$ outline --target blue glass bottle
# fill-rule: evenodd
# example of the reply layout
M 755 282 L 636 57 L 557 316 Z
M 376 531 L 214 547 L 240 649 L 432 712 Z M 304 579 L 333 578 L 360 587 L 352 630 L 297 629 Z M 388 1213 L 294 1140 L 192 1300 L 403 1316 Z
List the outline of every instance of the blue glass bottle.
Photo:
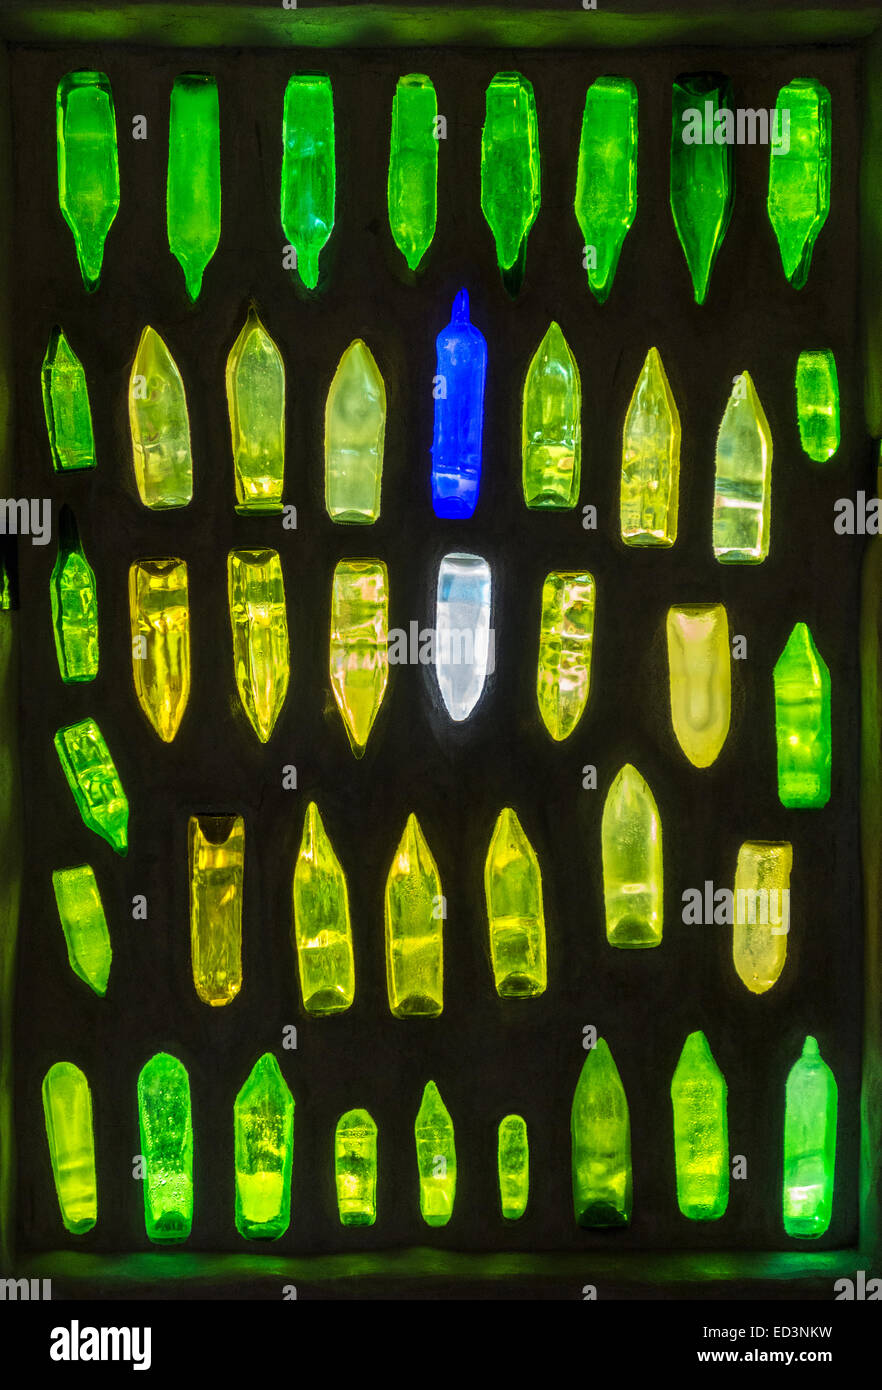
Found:
M 435 404 L 432 455 L 432 495 L 435 514 L 442 518 L 468 518 L 473 514 L 478 500 L 481 472 L 484 395 L 487 361 L 487 345 L 483 334 L 470 322 L 468 292 L 463 288 L 455 298 L 450 322 L 436 339 L 437 361 L 434 389 Z

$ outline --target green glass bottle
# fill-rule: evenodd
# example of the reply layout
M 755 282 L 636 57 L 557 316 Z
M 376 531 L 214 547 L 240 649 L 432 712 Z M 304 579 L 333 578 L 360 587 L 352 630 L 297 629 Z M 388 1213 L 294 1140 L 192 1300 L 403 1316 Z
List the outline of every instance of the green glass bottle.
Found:
M 529 1196 L 529 1148 L 526 1121 L 520 1116 L 512 1114 L 501 1119 L 498 1130 L 497 1165 L 501 1209 L 504 1219 L 513 1221 L 520 1219 L 526 1210 Z
M 195 302 L 200 293 L 204 272 L 219 245 L 221 217 L 221 193 L 218 89 L 216 79 L 206 74 L 188 73 L 175 78 L 171 95 L 166 210 L 169 248 L 183 269 L 188 297 Z
M 831 173 L 831 99 L 828 89 L 814 79 L 795 79 L 780 89 L 776 103 L 775 126 L 770 144 L 769 182 L 767 204 L 770 221 L 777 240 L 786 277 L 797 290 L 807 282 L 815 242 L 829 214 Z
M 606 302 L 612 286 L 624 241 L 634 221 L 637 203 L 638 96 L 636 86 L 630 79 L 610 76 L 598 78 L 587 90 L 582 122 L 575 200 L 576 217 L 585 242 L 584 257 L 590 289 L 599 303 Z
M 726 126 L 733 120 L 731 83 L 715 72 L 680 75 L 673 84 L 670 184 L 670 202 L 674 222 L 692 280 L 695 302 L 701 305 L 706 299 L 712 269 L 730 223 L 735 197 L 735 174 L 732 139 L 727 138 Z
M 726 1082 L 714 1059 L 704 1033 L 698 1030 L 687 1036 L 671 1084 L 678 1207 L 685 1217 L 699 1221 L 716 1220 L 726 1212 L 729 1193 L 729 1150 Z
M 609 1048 L 601 1037 L 588 1053 L 581 1070 L 572 1105 L 571 1122 L 573 1196 L 576 1221 L 581 1227 L 610 1227 L 628 1225 L 632 1207 L 632 1177 L 629 1109 L 619 1073 Z
M 838 1091 L 833 1072 L 822 1059 L 816 1038 L 807 1036 L 799 1059 L 790 1070 L 786 1084 L 784 1139 L 783 1219 L 786 1233 L 793 1237 L 814 1238 L 822 1235 L 828 1229 L 832 1215 L 835 1170 Z
M 59 516 L 59 545 L 57 558 L 50 579 L 50 601 L 56 653 L 61 680 L 66 684 L 88 682 L 97 676 L 99 664 L 97 589 L 95 576 L 84 554 L 75 520 L 70 508 L 64 505 Z
M 775 715 L 779 800 L 787 808 L 820 808 L 828 803 L 831 793 L 832 742 L 831 733 L 831 681 L 829 668 L 817 649 L 810 630 L 804 622 L 797 622 L 774 669 Z
M 421 1103 L 415 1122 L 415 1135 L 419 1180 L 420 1208 L 423 1219 L 429 1227 L 445 1226 L 451 1218 L 455 1201 L 457 1170 L 454 1129 L 452 1120 L 435 1083 L 430 1080 L 425 1086 Z
M 319 257 L 333 230 L 335 213 L 335 135 L 332 84 L 327 74 L 293 75 L 287 84 L 284 101 L 281 200 L 281 220 L 283 230 L 296 255 L 296 268 L 304 285 L 315 290 L 319 276 Z
M 13 594 L 13 582 L 11 566 L 11 557 L 8 551 L 5 555 L 0 549 L 0 612 L 9 612 L 14 608 Z
M 87 290 L 96 290 L 100 278 L 106 237 L 118 211 L 120 198 L 117 138 L 113 98 L 108 77 L 102 72 L 82 70 L 66 74 L 58 84 L 56 100 L 58 184 L 60 209 L 73 235 L 81 274 Z
M 342 1225 L 348 1227 L 370 1226 L 375 1223 L 377 1210 L 376 1200 L 378 1167 L 377 1156 L 377 1126 L 367 1109 L 353 1109 L 341 1115 L 335 1130 L 334 1149 L 334 1169 L 339 1219 Z
M 65 776 L 85 825 L 107 841 L 123 857 L 128 850 L 128 802 L 106 742 L 95 720 L 88 718 L 56 732 L 54 743 Z
M 387 190 L 389 225 L 395 243 L 412 271 L 417 269 L 434 237 L 437 217 L 438 142 L 436 129 L 438 113 L 436 92 L 430 78 L 421 74 L 409 74 L 398 79 L 392 106 L 392 122 Z
M 194 1202 L 193 1167 L 193 1136 L 188 1073 L 183 1064 L 173 1056 L 160 1051 L 143 1066 L 138 1079 L 138 1101 L 141 1155 L 143 1162 L 145 1225 L 148 1238 L 156 1243 L 174 1243 L 187 1239 L 191 1232 Z
M 529 365 L 524 386 L 522 414 L 522 477 L 525 502 L 528 508 L 570 509 L 576 505 L 579 495 L 581 471 L 581 389 L 578 367 L 559 325 L 552 321 Z
M 89 395 L 84 369 L 61 328 L 57 326 L 52 330 L 41 370 L 41 383 L 44 412 L 53 466 L 56 471 L 71 471 L 96 467 L 96 457 Z
M 102 998 L 106 993 L 112 957 L 111 944 L 104 910 L 93 869 L 88 864 L 52 872 L 52 881 L 59 917 L 65 937 L 71 969 Z
M 495 75 L 486 90 L 486 105 L 481 147 L 481 207 L 494 238 L 499 267 L 504 272 L 523 273 L 528 235 L 540 208 L 540 157 L 536 108 L 532 84 L 518 72 L 500 72 Z
M 801 351 L 797 364 L 795 382 L 796 386 L 798 426 L 802 448 L 813 462 L 825 463 L 836 454 L 840 441 L 840 396 L 837 370 L 834 354 L 831 350 Z
M 42 1096 L 46 1134 L 59 1208 L 65 1228 L 74 1235 L 84 1234 L 95 1226 L 98 1212 L 96 1171 L 91 1094 L 86 1075 L 71 1062 L 57 1062 L 46 1072 L 42 1085 Z
M 290 1223 L 293 1150 L 294 1100 L 274 1055 L 268 1051 L 258 1059 L 236 1097 L 234 1107 L 235 1191 L 235 1224 L 240 1235 L 247 1239 L 275 1239 L 284 1234 Z

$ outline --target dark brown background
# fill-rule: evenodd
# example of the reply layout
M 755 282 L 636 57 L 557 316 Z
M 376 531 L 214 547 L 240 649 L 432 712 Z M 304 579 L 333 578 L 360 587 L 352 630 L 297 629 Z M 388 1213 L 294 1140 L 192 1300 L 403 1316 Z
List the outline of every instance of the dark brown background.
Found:
M 193 1250 L 244 1250 L 233 1224 L 232 1103 L 260 1052 L 276 1050 L 296 1100 L 293 1222 L 272 1254 L 436 1247 L 450 1250 L 783 1249 L 780 1191 L 784 1079 L 811 1030 L 840 1083 L 835 1219 L 821 1247 L 855 1242 L 862 945 L 857 827 L 858 743 L 857 611 L 861 542 L 833 535 L 832 501 L 873 481 L 861 417 L 857 314 L 858 61 L 853 49 L 623 52 L 158 52 L 102 46 L 13 52 L 18 490 L 72 505 L 99 585 L 102 669 L 93 685 L 65 688 L 57 677 L 47 587 L 56 547 L 21 546 L 22 704 L 26 846 L 16 1031 L 19 1248 L 146 1249 L 141 1188 L 130 1176 L 138 1139 L 135 1087 L 140 1065 L 163 1047 L 190 1069 L 196 1154 Z M 671 81 L 681 70 L 726 71 L 739 106 L 769 106 L 790 77 L 813 74 L 831 89 L 834 124 L 833 206 L 803 292 L 787 286 L 765 208 L 768 150 L 738 148 L 735 213 L 703 307 L 697 308 L 668 207 Z M 389 562 L 392 626 L 429 623 L 438 558 L 451 547 L 481 552 L 494 568 L 498 669 L 474 718 L 458 729 L 438 709 L 432 672 L 396 667 L 364 761 L 354 761 L 328 687 L 327 644 L 331 569 L 342 555 L 377 555 Z M 598 307 L 588 290 L 572 203 L 584 89 L 601 73 L 629 74 L 639 86 L 639 205 L 608 304 Z M 106 70 L 114 87 L 123 193 L 97 294 L 86 295 L 56 197 L 54 102 L 57 80 L 77 65 Z M 223 366 L 252 298 L 285 358 L 289 384 L 286 500 L 298 506 L 299 530 L 235 514 Z M 282 95 L 291 71 L 331 73 L 337 120 L 337 220 L 317 296 L 306 297 L 283 270 L 278 208 Z M 169 90 L 176 73 L 211 70 L 221 87 L 223 236 L 194 309 L 166 243 L 164 198 Z M 490 347 L 482 497 L 473 520 L 448 524 L 433 517 L 429 487 L 434 341 L 462 284 Z M 485 84 L 504 68 L 520 69 L 535 85 L 542 153 L 542 210 L 530 236 L 525 284 L 516 301 L 504 292 L 479 204 L 479 152 Z M 635 1204 L 631 1229 L 612 1234 L 577 1230 L 571 1212 L 568 1123 L 584 1025 L 594 1023 L 612 1047 L 631 1106 Z M 387 1011 L 381 890 L 408 811 L 416 811 L 438 862 L 448 903 L 445 1012 L 438 1022 L 395 1021 Z M 599 507 L 599 532 L 583 532 L 580 514 L 527 513 L 520 489 L 520 395 L 526 365 L 552 317 L 560 321 L 583 375 L 583 502 Z M 307 799 L 316 798 L 349 880 L 357 967 L 357 1002 L 345 1016 L 312 1021 L 302 1013 L 290 935 L 290 884 Z M 621 421 L 648 346 L 660 349 L 684 423 L 679 542 L 666 554 L 627 550 L 617 537 Z M 681 892 L 708 879 L 731 887 L 738 847 L 748 837 L 793 840 L 792 927 L 786 971 L 770 994 L 753 998 L 733 974 L 730 930 L 681 924 Z M 246 815 L 244 990 L 229 1008 L 210 1010 L 197 999 L 190 974 L 185 822 L 196 811 Z M 381 520 L 369 530 L 333 526 L 323 511 L 321 434 L 325 393 L 342 350 L 357 335 L 368 341 L 386 381 L 389 411 Z M 174 745 L 161 747 L 134 700 L 125 577 L 132 558 L 174 553 L 189 563 L 194 644 L 192 700 Z M 666 925 L 660 950 L 613 951 L 603 930 L 599 824 L 606 787 L 626 759 L 648 777 L 663 819 Z M 671 602 L 724 600 L 733 631 L 748 636 L 748 661 L 734 664 L 733 730 L 719 760 L 705 773 L 688 765 L 670 731 L 663 618 Z M 294 667 L 288 701 L 268 747 L 259 746 L 234 693 L 224 580 L 229 548 L 273 544 L 283 553 Z M 544 871 L 550 985 L 540 1000 L 511 1004 L 494 996 L 487 952 L 481 867 L 494 820 L 503 804 L 516 806 Z M 729 1084 L 730 1148 L 749 1162 L 722 1221 L 702 1227 L 678 1215 L 668 1085 L 686 1032 L 703 1027 Z M 771 558 L 758 568 L 717 566 L 710 551 L 714 440 L 734 374 L 752 373 L 774 436 Z M 135 495 L 126 412 L 127 374 L 146 321 L 165 337 L 188 387 L 195 469 L 195 499 L 186 511 L 149 514 Z M 808 621 L 833 676 L 834 797 L 823 812 L 784 811 L 777 802 L 771 671 L 795 620 Z M 384 196 L 394 80 L 408 70 L 431 74 L 449 130 L 440 152 L 438 234 L 414 283 L 390 240 Z M 587 564 L 598 586 L 590 708 L 571 741 L 553 746 L 535 711 L 535 664 L 540 585 L 548 569 Z M 43 1131 L 39 1081 L 60 1057 L 87 1071 L 95 1105 L 100 1213 L 96 1230 L 76 1241 L 61 1230 Z M 129 795 L 131 852 L 124 861 L 83 827 L 51 746 L 56 728 L 91 714 L 99 720 Z M 53 323 L 62 324 L 89 375 L 99 466 L 93 474 L 52 475 L 38 374 Z M 51 870 L 87 860 L 96 868 L 115 950 L 108 995 L 102 1002 L 70 972 L 51 888 Z M 434 1077 L 456 1123 L 460 1183 L 451 1225 L 431 1233 L 419 1219 L 412 1126 L 424 1083 Z M 380 1125 L 379 1219 L 372 1230 L 342 1231 L 337 1221 L 330 1146 L 340 1112 L 366 1105 Z M 792 375 L 800 349 L 833 348 L 843 393 L 843 447 L 826 470 L 811 465 L 799 449 Z M 511 1109 L 528 1120 L 533 1168 L 530 1209 L 516 1226 L 498 1216 L 495 1125 Z M 148 895 L 149 921 L 130 920 L 134 893 Z M 599 791 L 580 789 L 584 763 L 598 766 Z M 298 1052 L 281 1051 L 282 1027 L 298 1025 Z M 282 791 L 281 770 L 296 763 L 300 790 Z M 147 115 L 149 139 L 131 140 L 132 115 Z

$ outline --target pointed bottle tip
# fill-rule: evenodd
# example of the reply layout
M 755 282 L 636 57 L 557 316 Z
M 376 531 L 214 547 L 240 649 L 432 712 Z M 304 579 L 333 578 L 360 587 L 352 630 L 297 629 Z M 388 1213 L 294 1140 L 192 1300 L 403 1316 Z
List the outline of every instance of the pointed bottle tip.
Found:
M 422 849 L 423 841 L 422 831 L 415 813 L 412 812 L 408 814 L 403 834 L 401 848 L 409 859 L 419 855 Z
M 136 354 L 135 365 L 139 363 L 140 359 L 149 351 L 158 351 L 166 347 L 160 334 L 148 323 L 144 327 L 141 333 Z
M 320 815 L 317 805 L 314 801 L 309 801 L 304 818 L 303 840 L 311 844 L 322 828 L 322 824 Z
M 711 1059 L 711 1052 L 707 1037 L 702 1030 L 695 1030 L 687 1035 L 683 1049 L 683 1055 L 701 1056 Z
M 191 303 L 195 304 L 198 299 L 201 292 L 203 277 L 203 271 L 202 268 L 189 271 L 185 271 L 185 286 L 188 297 Z
M 258 1075 L 267 1074 L 274 1080 L 279 1080 L 284 1081 L 278 1061 L 274 1053 L 270 1051 L 266 1051 L 260 1056 L 254 1066 L 253 1071 L 258 1073 Z
M 562 329 L 556 320 L 551 320 L 537 351 L 536 357 L 543 353 L 547 354 L 551 358 L 564 359 L 577 375 L 578 371 L 572 352 Z
M 520 854 L 530 853 L 531 848 L 517 813 L 512 807 L 505 807 L 500 812 L 494 828 L 490 853 L 507 857 L 513 852 Z
M 464 323 L 469 322 L 470 309 L 469 296 L 467 289 L 463 288 L 457 294 L 454 300 L 452 309 L 451 322 L 458 323 Z
M 755 387 L 750 372 L 746 369 L 736 375 L 733 381 L 733 385 L 732 392 L 733 396 L 743 398 L 755 393 Z
M 305 248 L 297 253 L 297 270 L 304 286 L 311 291 L 317 287 L 319 276 L 319 256 L 310 248 Z
M 802 1057 L 809 1058 L 820 1057 L 820 1051 L 818 1043 L 815 1037 L 811 1035 L 807 1035 L 802 1050 Z

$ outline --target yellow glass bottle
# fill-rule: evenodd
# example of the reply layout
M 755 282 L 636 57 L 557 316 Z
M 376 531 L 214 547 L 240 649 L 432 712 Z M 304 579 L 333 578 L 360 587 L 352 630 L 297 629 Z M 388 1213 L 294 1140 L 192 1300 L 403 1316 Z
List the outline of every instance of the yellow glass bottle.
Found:
M 651 790 L 639 772 L 630 764 L 625 764 L 608 791 L 602 818 L 602 859 L 607 939 L 611 945 L 627 948 L 644 948 L 660 945 L 663 927 L 663 870 L 661 824 L 657 806 Z
M 244 325 L 229 354 L 226 365 L 226 389 L 233 455 L 237 512 L 279 512 L 284 484 L 285 450 L 285 369 L 281 353 L 251 305 Z
M 655 347 L 650 347 L 628 407 L 623 432 L 620 508 L 621 537 L 627 545 L 672 547 L 677 538 L 678 524 L 681 430 L 680 417 L 660 355 Z
M 537 680 L 537 700 L 543 723 L 554 741 L 561 741 L 569 737 L 581 719 L 589 695 L 595 607 L 595 586 L 593 578 L 587 571 L 551 571 L 543 583 Z
M 330 670 L 331 686 L 355 757 L 362 757 L 386 690 L 389 666 L 388 641 L 388 574 L 384 562 L 372 559 L 341 560 L 334 572 L 332 590 L 330 644 Z
M 244 822 L 242 817 L 202 815 L 189 818 L 189 834 L 191 954 L 194 983 L 200 999 L 213 1006 L 227 1005 L 238 993 L 242 984 L 241 944 L 244 861 Z
M 738 854 L 735 881 L 733 956 L 737 974 L 749 990 L 756 994 L 764 993 L 775 984 L 785 965 L 790 919 L 790 877 L 792 866 L 792 845 L 788 842 L 755 841 L 742 844 Z
M 485 861 L 484 880 L 489 929 L 491 961 L 496 989 L 500 997 L 519 998 L 535 996 L 544 992 L 547 982 L 546 937 L 541 874 L 536 855 L 514 810 L 505 807 L 498 817 Z
M 129 570 L 129 597 L 134 687 L 140 707 L 161 739 L 169 743 L 175 738 L 189 700 L 191 683 L 188 573 L 185 562 L 176 558 L 135 560 Z
M 728 617 L 723 604 L 697 604 L 669 608 L 666 625 L 670 687 L 670 700 L 673 728 L 680 746 L 691 763 L 698 768 L 708 767 L 715 761 L 724 744 L 729 731 L 731 714 L 731 661 Z
M 293 887 L 294 928 L 303 1005 L 308 1014 L 325 1015 L 346 1010 L 354 1002 L 355 970 L 347 884 L 344 872 L 326 832 L 316 804 L 311 801 L 307 809 L 301 844 L 295 868 Z
M 444 905 L 438 868 L 415 815 L 410 814 L 387 878 L 385 893 L 385 935 L 387 988 L 391 1012 L 398 1017 L 437 1017 L 443 1009 L 443 935 Z
M 235 680 L 243 707 L 261 743 L 268 741 L 285 701 L 290 677 L 290 654 L 284 583 L 278 551 L 268 549 L 231 551 L 228 558 L 228 598 L 232 631 Z

